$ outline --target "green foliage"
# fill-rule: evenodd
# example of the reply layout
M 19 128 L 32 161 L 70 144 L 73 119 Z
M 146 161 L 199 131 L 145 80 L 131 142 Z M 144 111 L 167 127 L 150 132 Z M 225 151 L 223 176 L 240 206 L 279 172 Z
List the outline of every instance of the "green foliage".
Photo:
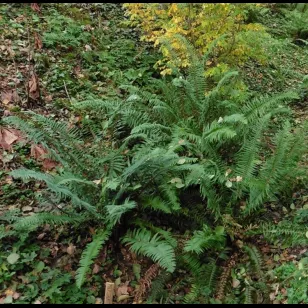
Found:
M 224 228 L 220 226 L 216 227 L 214 231 L 210 229 L 207 225 L 204 225 L 202 231 L 195 231 L 194 235 L 192 237 L 186 244 L 184 248 L 184 251 L 197 253 L 198 254 L 202 253 L 205 249 L 215 248 L 217 250 L 224 248 L 225 244 L 225 235 Z
M 278 293 L 277 299 L 285 301 L 289 304 L 307 304 L 308 302 L 307 284 L 308 280 L 307 278 L 308 264 L 308 258 L 306 257 L 300 260 L 296 265 L 293 263 L 285 263 L 274 270 L 277 279 L 287 291 L 287 293 Z
M 175 255 L 173 247 L 165 241 L 156 233 L 153 237 L 150 231 L 143 229 L 136 229 L 132 232 L 128 232 L 123 239 L 122 242 L 131 245 L 130 248 L 133 252 L 142 254 L 149 257 L 155 262 L 159 263 L 160 266 L 165 269 L 169 272 L 173 272 L 175 269 Z
M 174 37 L 184 47 L 189 65 L 184 71 L 176 70 L 175 75 L 159 80 L 151 78 L 152 72 L 149 68 L 155 61 L 131 39 L 129 30 L 124 41 L 121 28 L 119 36 L 121 43 L 117 42 L 117 35 L 108 38 L 108 27 L 101 26 L 91 34 L 84 26 L 89 22 L 87 13 L 81 23 L 52 10 L 43 39 L 44 46 L 72 51 L 63 61 L 65 65 L 53 65 L 47 74 L 53 74 L 52 91 L 56 92 L 65 78 L 70 93 L 85 101 L 70 100 L 72 110 L 80 116 L 78 122 L 56 120 L 33 112 L 22 112 L 17 116 L 5 117 L 2 122 L 22 130 L 30 141 L 43 147 L 48 152 L 45 156 L 59 163 L 53 172 L 34 171 L 30 162 L 26 168 L 15 170 L 10 173 L 14 181 L 12 186 L 4 185 L 0 188 L 6 195 L 13 194 L 20 180 L 27 184 L 39 183 L 39 190 L 36 194 L 41 213 L 24 216 L 19 209 L 1 212 L 0 238 L 6 244 L 1 260 L 5 265 L 0 267 L 1 279 L 9 289 L 9 281 L 15 274 L 30 268 L 31 287 L 22 286 L 25 297 L 19 299 L 21 303 L 34 302 L 39 294 L 44 298 L 43 302 L 57 303 L 66 302 L 94 302 L 92 293 L 87 297 L 87 282 L 99 279 L 98 275 L 90 278 L 90 268 L 109 239 L 128 245 L 133 252 L 149 258 L 164 270 L 153 283 L 149 302 L 172 300 L 164 286 L 171 274 L 185 273 L 189 275 L 178 283 L 188 283 L 191 289 L 184 297 L 185 303 L 217 303 L 214 297 L 222 262 L 227 258 L 229 242 L 239 238 L 245 242 L 250 235 L 260 234 L 270 241 L 287 245 L 307 245 L 307 208 L 300 209 L 292 221 L 284 220 L 276 224 L 264 224 L 256 231 L 242 235 L 243 228 L 254 223 L 260 212 L 264 212 L 268 203 L 283 197 L 290 198 L 293 187 L 306 170 L 297 164 L 306 150 L 304 133 L 291 127 L 289 103 L 305 98 L 305 79 L 299 92 L 291 91 L 268 95 L 252 95 L 243 86 L 241 73 L 230 71 L 217 74 L 205 69 L 209 60 L 217 58 L 215 52 L 225 38 L 215 39 L 201 58 L 192 45 L 179 34 Z M 75 276 L 36 263 L 37 250 L 21 252 L 22 245 L 34 237 L 34 231 L 46 226 L 69 226 L 72 234 L 79 233 L 78 243 L 85 243 L 86 226 L 95 229 L 96 233 L 81 255 L 78 269 Z M 241 288 L 226 293 L 225 302 L 254 302 L 258 291 L 265 295 L 262 259 L 256 247 L 244 244 L 243 251 L 250 260 L 245 267 L 246 273 L 238 276 Z M 75 81 L 66 65 L 76 56 L 80 57 L 83 71 Z M 178 50 L 167 41 L 161 42 L 171 59 L 181 58 Z M 305 302 L 298 292 L 304 288 L 297 282 L 289 301 Z M 244 12 L 257 19 L 268 14 L 269 9 Z M 117 93 L 104 93 L 107 86 Z M 247 37 L 241 34 L 238 45 Z M 73 10 L 72 15 L 80 15 L 79 10 Z M 92 47 L 84 49 L 91 39 Z M 101 7 L 102 16 L 107 12 Z M 107 24 L 114 29 L 118 26 Z
M 89 270 L 90 266 L 94 261 L 94 259 L 98 256 L 99 252 L 103 245 L 109 237 L 111 233 L 110 228 L 106 227 L 108 228 L 105 230 L 98 231 L 98 232 L 94 237 L 91 243 L 89 243 L 83 252 L 81 256 L 80 262 L 80 266 L 77 271 L 76 274 L 76 284 L 79 290 L 84 282 L 84 281 Z

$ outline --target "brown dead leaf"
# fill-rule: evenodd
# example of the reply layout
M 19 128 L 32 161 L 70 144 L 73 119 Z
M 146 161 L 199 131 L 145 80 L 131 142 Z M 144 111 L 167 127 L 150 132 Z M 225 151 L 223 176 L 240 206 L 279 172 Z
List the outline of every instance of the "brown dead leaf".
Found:
M 33 73 L 28 83 L 28 84 L 29 98 L 30 96 L 33 100 L 37 100 L 40 96 L 39 85 L 39 81 L 37 75 Z
M 6 105 L 10 102 L 13 102 L 13 92 L 11 91 L 7 92 L 3 92 L 1 95 L 1 100 L 4 105 Z
M 129 281 L 127 281 L 121 286 L 119 286 L 116 290 L 116 295 L 118 298 L 122 295 L 126 295 L 130 294 L 128 292 L 128 287 Z
M 23 212 L 28 212 L 33 210 L 34 209 L 30 206 L 24 206 L 22 209 Z
M 41 11 L 39 5 L 36 3 L 31 3 L 31 9 L 36 12 L 40 13 Z
M 92 274 L 97 274 L 101 269 L 102 268 L 98 265 L 96 264 L 95 263 L 92 271 Z
M 41 146 L 37 144 L 32 144 L 31 147 L 30 155 L 36 159 L 41 160 L 42 160 L 46 157 L 44 156 L 49 152 Z
M 42 166 L 44 170 L 51 170 L 58 166 L 58 163 L 49 158 L 46 157 L 48 153 L 48 151 L 40 145 L 36 144 L 32 144 L 31 146 L 31 150 L 30 155 L 36 159 L 38 161 L 42 162 Z
M 4 110 L 3 116 L 6 117 L 10 116 L 11 114 L 12 113 L 8 110 Z
M 42 49 L 43 45 L 42 41 L 38 33 L 36 31 L 34 34 L 35 43 L 34 41 L 34 48 L 40 50 Z
M 37 238 L 39 240 L 43 239 L 46 234 L 47 233 L 42 233 L 38 235 Z
M 76 247 L 77 246 L 75 246 L 71 243 L 70 243 L 66 250 L 66 251 L 69 255 L 73 255 L 75 253 Z
M 13 299 L 15 299 L 15 300 L 19 298 L 20 297 L 20 293 L 16 292 L 15 291 L 13 295 Z
M 12 296 L 14 293 L 14 291 L 10 289 L 8 289 L 4 292 L 6 296 Z
M 58 166 L 58 163 L 50 159 L 45 159 L 43 160 L 43 164 L 42 166 L 45 171 L 48 171 L 53 169 Z
M 11 150 L 12 148 L 12 144 L 19 139 L 20 139 L 20 134 L 16 134 L 17 130 L 4 128 L 0 128 L 0 147 L 1 147 L 6 150 Z
M 232 281 L 232 286 L 233 288 L 237 288 L 240 284 L 240 281 L 239 280 L 234 278 Z
M 52 95 L 47 95 L 45 98 L 46 102 L 51 102 L 53 98 Z

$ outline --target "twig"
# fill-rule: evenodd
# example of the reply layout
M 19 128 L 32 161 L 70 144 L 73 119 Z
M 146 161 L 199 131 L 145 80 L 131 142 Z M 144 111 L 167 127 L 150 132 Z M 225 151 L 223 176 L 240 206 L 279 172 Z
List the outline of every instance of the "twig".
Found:
M 64 79 L 63 83 L 64 81 L 64 86 L 66 94 L 70 102 L 71 102 L 71 99 L 69 93 L 68 93 L 65 81 Z

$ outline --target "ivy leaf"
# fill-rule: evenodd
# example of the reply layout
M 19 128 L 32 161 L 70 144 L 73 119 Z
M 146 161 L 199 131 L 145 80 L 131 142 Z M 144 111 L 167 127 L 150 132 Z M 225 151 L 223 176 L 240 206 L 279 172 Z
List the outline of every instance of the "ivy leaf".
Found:
M 15 264 L 18 260 L 20 257 L 20 255 L 16 253 L 11 253 L 7 258 L 8 263 L 13 264 Z

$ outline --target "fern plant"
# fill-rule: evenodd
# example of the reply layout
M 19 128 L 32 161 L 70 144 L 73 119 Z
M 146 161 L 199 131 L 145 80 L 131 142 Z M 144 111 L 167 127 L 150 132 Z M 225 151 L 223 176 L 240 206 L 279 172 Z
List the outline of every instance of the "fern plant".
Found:
M 54 207 L 53 213 L 46 213 L 14 222 L 16 228 L 30 226 L 32 218 L 36 225 L 51 221 L 57 223 L 81 221 L 85 223 L 91 221 L 99 230 L 91 243 L 85 248 L 76 277 L 78 288 L 84 282 L 90 266 L 113 231 L 121 224 L 125 230 L 122 243 L 130 246 L 131 250 L 150 258 L 168 272 L 174 272 L 177 266 L 176 257 L 177 247 L 171 234 L 162 229 L 156 229 L 161 217 L 171 225 L 177 220 L 186 220 L 190 213 L 185 212 L 189 206 L 183 197 L 190 189 L 197 192 L 203 212 L 201 217 L 207 216 L 208 222 L 203 224 L 202 230 L 194 230 L 193 236 L 184 244 L 183 254 L 196 256 L 193 267 L 200 263 L 203 271 L 209 273 L 207 265 L 213 269 L 217 264 L 203 258 L 205 251 L 215 258 L 224 251 L 227 234 L 223 227 L 225 217 L 231 216 L 235 224 L 244 225 L 252 219 L 254 214 L 263 209 L 263 205 L 285 191 L 290 182 L 294 182 L 299 172 L 298 162 L 305 148 L 302 144 L 300 133 L 294 135 L 289 123 L 278 128 L 271 123 L 271 118 L 289 110 L 285 104 L 298 96 L 292 92 L 255 98 L 247 102 L 236 99 L 231 95 L 232 86 L 240 77 L 237 72 L 229 72 L 214 86 L 207 81 L 204 65 L 208 55 L 200 58 L 187 41 L 182 40 L 191 54 L 192 63 L 187 70 L 169 82 L 161 80 L 153 82 L 153 92 L 128 86 L 129 96 L 122 101 L 112 101 L 90 100 L 73 104 L 75 111 L 87 116 L 88 121 L 80 128 L 69 128 L 67 123 L 60 122 L 29 112 L 16 117 L 4 118 L 5 122 L 24 131 L 32 142 L 41 144 L 60 165 L 55 175 L 41 173 L 23 169 L 12 172 L 12 176 L 27 181 L 32 179 L 46 184 L 42 201 L 51 203 Z M 139 219 L 150 221 L 151 227 L 141 226 L 136 229 Z M 60 202 L 66 205 L 61 209 L 54 205 Z M 196 294 L 201 290 L 197 281 Z

